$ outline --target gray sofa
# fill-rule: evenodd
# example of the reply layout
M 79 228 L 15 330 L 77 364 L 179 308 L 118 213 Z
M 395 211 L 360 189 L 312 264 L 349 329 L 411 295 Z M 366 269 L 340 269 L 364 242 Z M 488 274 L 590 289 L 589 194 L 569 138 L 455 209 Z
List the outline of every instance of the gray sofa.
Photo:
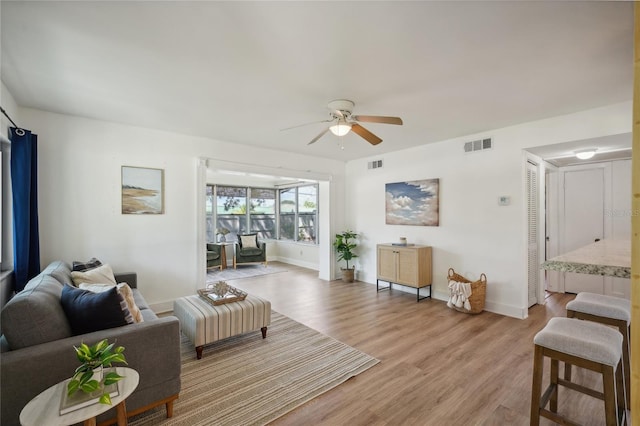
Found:
M 178 318 L 171 316 L 158 318 L 148 305 L 137 288 L 136 273 L 116 274 L 116 282 L 127 282 L 132 289 L 135 300 L 143 315 L 143 322 L 93 332 L 81 335 L 73 335 L 59 299 L 65 283 L 72 283 L 70 267 L 63 261 L 54 261 L 37 276 L 30 280 L 24 290 L 15 295 L 2 309 L 0 326 L 3 334 L 0 340 L 2 353 L 0 358 L 1 416 L 2 425 L 18 425 L 21 409 L 33 398 L 47 388 L 72 376 L 75 369 L 79 364 L 73 348 L 83 342 L 90 344 L 105 339 L 125 347 L 125 354 L 129 367 L 135 369 L 140 375 L 139 384 L 135 391 L 126 401 L 127 412 L 130 416 L 164 404 L 169 418 L 172 414 L 173 404 L 180 391 L 180 337 Z M 98 417 L 98 422 L 116 418 L 115 408 Z

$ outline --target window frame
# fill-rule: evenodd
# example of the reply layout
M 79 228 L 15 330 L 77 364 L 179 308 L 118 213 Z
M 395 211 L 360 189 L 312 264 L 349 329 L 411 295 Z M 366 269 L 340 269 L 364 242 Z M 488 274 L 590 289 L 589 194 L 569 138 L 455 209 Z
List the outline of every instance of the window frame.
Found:
M 215 231 L 218 227 L 219 215 L 217 206 L 218 188 L 235 188 L 245 190 L 245 212 L 241 214 L 229 214 L 241 221 L 240 225 L 236 228 L 231 229 L 227 239 L 233 241 L 236 235 L 247 232 L 252 233 L 257 232 L 262 239 L 293 242 L 303 244 L 318 245 L 318 221 L 319 211 L 318 207 L 319 201 L 319 184 L 310 182 L 284 188 L 238 185 L 207 183 L 205 207 L 206 233 L 207 242 L 219 242 Z M 252 212 L 251 206 L 252 196 L 252 190 L 265 190 L 274 192 L 274 213 L 260 214 L 258 216 L 272 216 L 275 229 L 269 230 L 256 230 L 252 229 L 253 222 L 251 217 L 257 214 Z M 311 240 L 304 240 L 300 238 L 300 231 L 303 227 L 299 224 L 302 215 L 310 215 L 300 211 L 300 188 L 315 187 L 315 211 L 313 212 L 312 225 L 305 227 L 313 230 Z M 290 191 L 294 191 L 294 239 L 282 237 L 281 202 L 281 191 Z M 211 212 L 207 212 L 207 205 L 210 201 L 211 205 Z M 264 238 L 265 233 L 273 236 Z

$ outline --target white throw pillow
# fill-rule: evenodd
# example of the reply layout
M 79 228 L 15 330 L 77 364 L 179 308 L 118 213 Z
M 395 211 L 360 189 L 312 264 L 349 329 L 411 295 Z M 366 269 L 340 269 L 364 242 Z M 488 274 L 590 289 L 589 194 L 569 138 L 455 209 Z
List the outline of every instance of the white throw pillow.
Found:
M 91 270 L 81 272 L 77 271 L 71 271 L 71 277 L 76 288 L 80 283 L 97 284 L 111 283 L 113 285 L 117 285 L 112 269 L 109 264 L 103 264 L 103 265 Z
M 122 295 L 126 302 L 129 310 L 135 322 L 139 323 L 144 321 L 141 311 L 137 306 L 131 289 L 126 282 L 117 284 L 119 293 Z M 106 291 L 115 286 L 115 284 L 84 283 L 79 283 L 79 288 L 88 290 L 97 293 Z
M 247 235 L 243 236 L 240 236 L 243 248 L 257 248 L 257 239 L 256 235 Z

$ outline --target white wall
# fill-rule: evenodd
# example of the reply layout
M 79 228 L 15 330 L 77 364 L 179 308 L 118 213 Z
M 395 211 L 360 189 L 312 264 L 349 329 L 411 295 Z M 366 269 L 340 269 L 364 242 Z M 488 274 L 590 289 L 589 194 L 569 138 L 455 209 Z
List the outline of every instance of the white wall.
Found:
M 632 160 L 612 161 L 612 186 L 611 190 L 612 196 L 612 210 L 604 213 L 611 215 L 611 239 L 618 239 L 631 240 L 631 220 L 632 214 L 640 214 L 640 212 L 633 213 L 631 200 L 632 196 L 631 184 L 632 180 Z M 605 293 L 624 298 L 631 299 L 631 280 L 627 279 L 612 277 L 604 277 Z
M 13 255 L 12 206 L 10 168 L 10 162 L 11 146 L 8 137 L 8 128 L 12 125 L 4 115 L 0 113 L 0 149 L 2 156 L 0 171 L 2 184 L 0 187 L 0 202 L 1 206 L 0 225 L 0 306 L 3 306 L 11 297 L 13 293 L 14 281 L 14 276 L 12 272 L 14 259 Z M 22 125 L 18 113 L 18 108 L 13 97 L 4 84 L 0 81 L 0 104 L 14 121 L 17 125 Z
M 631 239 L 631 217 L 632 213 L 631 208 L 632 191 L 631 190 L 632 160 L 612 161 L 612 186 L 611 190 L 612 196 L 612 210 L 604 213 L 611 217 L 612 230 L 611 234 L 611 238 L 616 239 Z
M 527 282 L 525 229 L 526 217 L 524 190 L 524 148 L 600 136 L 630 132 L 631 126 L 631 101 L 611 106 L 524 124 L 421 146 L 413 149 L 352 161 L 347 164 L 347 184 L 346 199 L 348 226 L 361 234 L 357 265 L 360 280 L 374 284 L 376 280 L 376 244 L 397 241 L 400 236 L 406 236 L 410 243 L 431 245 L 433 249 L 433 269 L 434 297 L 444 299 L 448 296 L 446 275 L 449 266 L 470 279 L 476 279 L 483 272 L 488 278 L 486 309 L 515 317 L 526 317 Z M 440 226 L 432 227 L 385 225 L 385 183 L 425 179 L 440 178 Z M 489 136 L 493 137 L 494 149 L 468 154 L 463 153 L 463 142 Z M 384 168 L 367 170 L 367 161 L 383 159 Z M 502 207 L 498 205 L 498 196 L 511 196 L 511 205 Z M 393 143 L 392 139 L 383 143 Z
M 10 154 L 11 150 L 10 143 L 8 139 L 8 129 L 13 126 L 3 114 L 0 114 L 0 141 L 2 154 L 2 177 L 1 200 L 2 210 L 0 234 L 2 242 L 0 248 L 0 269 L 5 270 L 13 268 L 12 200 L 10 188 L 11 183 L 10 174 Z M 0 82 L 0 104 L 9 115 L 18 125 L 22 125 L 20 119 L 17 105 L 12 95 L 3 83 Z
M 330 236 L 348 227 L 362 234 L 358 262 L 360 280 L 375 284 L 376 272 L 375 245 L 405 236 L 413 243 L 433 245 L 434 249 L 434 291 L 436 297 L 446 298 L 446 272 L 449 267 L 473 279 L 483 272 L 488 275 L 487 310 L 517 317 L 526 317 L 526 264 L 523 148 L 628 132 L 631 125 L 631 102 L 611 106 L 421 146 L 417 148 L 349 162 L 344 170 L 344 163 L 263 149 L 249 149 L 225 142 L 26 109 L 19 109 L 21 124 L 39 134 L 41 260 L 44 266 L 53 259 L 80 260 L 95 256 L 109 262 L 119 271 L 129 270 L 138 271 L 140 285 L 150 303 L 160 309 L 168 307 L 174 298 L 191 293 L 199 286 L 197 266 L 197 212 L 198 158 L 211 158 L 240 163 L 267 164 L 296 164 L 331 176 L 329 196 L 320 198 L 329 215 Z M 440 177 L 440 227 L 391 226 L 384 223 L 384 183 Z M 121 215 L 120 210 L 120 169 L 122 165 L 163 168 L 165 172 L 165 214 L 156 216 Z M 477 136 L 493 136 L 495 149 L 464 155 L 461 144 Z M 322 241 L 318 248 L 321 277 L 334 264 L 330 241 Z M 368 170 L 366 162 L 380 157 L 385 161 L 382 169 Z M 497 198 L 503 194 L 511 197 L 511 206 L 498 207 Z
M 197 195 L 199 158 L 214 158 L 237 162 L 264 164 L 294 164 L 330 175 L 337 185 L 344 186 L 344 163 L 265 149 L 248 148 L 215 140 L 56 114 L 30 109 L 21 109 L 21 121 L 39 135 L 39 184 L 41 259 L 43 266 L 56 259 L 62 259 L 68 262 L 96 257 L 111 264 L 118 271 L 137 271 L 140 286 L 151 306 L 159 310 L 171 308 L 172 299 L 193 293 L 199 286 L 197 235 Z M 122 165 L 161 168 L 165 170 L 165 215 L 121 215 L 120 192 Z

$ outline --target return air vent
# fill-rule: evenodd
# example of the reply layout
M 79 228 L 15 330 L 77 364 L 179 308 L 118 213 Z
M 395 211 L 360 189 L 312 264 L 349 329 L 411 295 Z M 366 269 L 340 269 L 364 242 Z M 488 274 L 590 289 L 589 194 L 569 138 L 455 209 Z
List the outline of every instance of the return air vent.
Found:
M 492 138 L 488 138 L 484 139 L 480 139 L 464 143 L 464 152 L 467 153 L 485 150 L 492 148 Z
M 381 160 L 377 160 L 369 162 L 368 163 L 368 169 L 374 169 L 381 168 L 383 165 L 383 161 Z

